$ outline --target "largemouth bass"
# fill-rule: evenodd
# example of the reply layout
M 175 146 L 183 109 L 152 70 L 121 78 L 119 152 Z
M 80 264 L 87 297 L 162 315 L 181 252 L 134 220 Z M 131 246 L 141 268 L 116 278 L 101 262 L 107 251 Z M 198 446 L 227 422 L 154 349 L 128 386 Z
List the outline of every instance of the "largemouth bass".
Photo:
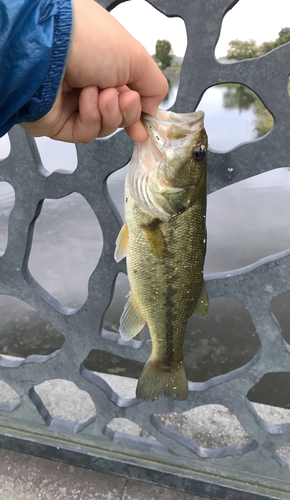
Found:
M 188 317 L 193 313 L 206 316 L 208 308 L 208 300 L 203 277 L 203 269 L 206 247 L 206 230 L 205 226 L 206 206 L 206 170 L 207 136 L 204 127 L 203 112 L 180 114 L 158 110 L 156 118 L 143 114 L 141 118 L 150 136 L 145 142 L 135 144 L 125 184 L 125 222 L 116 242 L 115 260 L 120 261 L 125 255 L 127 259 L 127 268 L 131 291 L 120 320 L 120 334 L 123 339 L 129 339 L 137 335 L 144 325 L 148 324 L 152 342 L 152 354 L 146 364 L 138 382 L 136 393 L 138 399 L 153 400 L 163 395 L 181 400 L 187 397 L 188 387 L 182 352 L 183 339 Z

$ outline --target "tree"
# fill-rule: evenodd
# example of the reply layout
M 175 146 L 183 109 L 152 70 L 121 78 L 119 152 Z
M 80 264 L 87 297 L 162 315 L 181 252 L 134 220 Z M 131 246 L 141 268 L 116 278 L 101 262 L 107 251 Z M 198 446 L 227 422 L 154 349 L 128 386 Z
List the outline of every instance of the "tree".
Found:
M 280 30 L 279 35 L 276 41 L 277 45 L 275 46 L 278 46 L 288 42 L 289 40 L 290 42 L 290 28 L 287 28 L 287 27 Z
M 260 47 L 260 55 L 265 54 L 277 47 L 281 45 L 290 41 L 290 28 L 284 28 L 280 30 L 278 37 L 275 41 L 269 42 L 264 42 Z
M 276 42 L 274 41 L 270 41 L 268 42 L 263 42 L 259 48 L 259 55 L 261 55 L 265 54 L 269 52 L 275 48 L 277 47 Z
M 246 41 L 234 40 L 230 42 L 229 43 L 229 47 L 226 58 L 231 59 L 239 60 L 257 57 L 259 55 L 258 46 L 257 46 L 255 41 L 254 40 Z
M 155 56 L 157 60 L 161 63 L 161 68 L 164 69 L 170 66 L 172 62 L 173 57 L 172 52 L 172 48 L 171 43 L 167 40 L 157 40 L 155 50 Z
M 281 45 L 290 41 L 290 28 L 287 27 L 280 30 L 278 38 L 274 41 L 267 41 L 258 46 L 254 40 L 245 41 L 235 40 L 229 42 L 229 48 L 227 52 L 227 58 L 237 60 L 247 59 L 260 56 L 265 54 L 269 52 L 275 48 Z

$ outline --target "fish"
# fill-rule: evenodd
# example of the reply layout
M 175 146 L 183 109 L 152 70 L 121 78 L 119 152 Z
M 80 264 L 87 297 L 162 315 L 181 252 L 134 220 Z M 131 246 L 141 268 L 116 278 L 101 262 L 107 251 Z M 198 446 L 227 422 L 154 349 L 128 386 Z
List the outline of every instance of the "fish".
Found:
M 148 133 L 148 139 L 143 142 L 135 143 L 125 183 L 125 222 L 116 240 L 115 259 L 117 263 L 125 257 L 131 291 L 121 317 L 119 331 L 122 338 L 128 340 L 136 336 L 147 323 L 152 341 L 152 352 L 139 378 L 135 397 L 144 401 L 153 401 L 161 397 L 182 400 L 188 397 L 188 384 L 184 364 L 182 349 L 187 320 L 193 313 L 206 316 L 209 303 L 203 275 L 203 271 L 206 248 L 206 206 L 207 172 L 206 166 L 208 145 L 203 112 L 177 113 L 158 109 L 155 117 L 142 113 L 141 119 Z

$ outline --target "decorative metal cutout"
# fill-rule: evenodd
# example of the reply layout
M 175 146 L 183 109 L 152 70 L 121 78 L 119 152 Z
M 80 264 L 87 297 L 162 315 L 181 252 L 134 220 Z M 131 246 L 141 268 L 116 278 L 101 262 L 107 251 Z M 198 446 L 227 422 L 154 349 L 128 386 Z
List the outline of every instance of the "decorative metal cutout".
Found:
M 92 350 L 101 350 L 131 360 L 146 362 L 150 353 L 150 345 L 144 341 L 123 342 L 118 334 L 102 328 L 102 320 L 112 298 L 114 282 L 119 272 L 125 272 L 125 262 L 116 263 L 113 256 L 116 238 L 121 225 L 120 217 L 109 195 L 106 182 L 109 175 L 127 163 L 132 151 L 132 142 L 123 131 L 106 140 L 95 141 L 89 145 L 77 144 L 78 167 L 71 174 L 56 172 L 46 175 L 34 140 L 19 127 L 14 127 L 9 134 L 11 143 L 11 154 L 0 162 L 0 180 L 11 184 L 15 192 L 15 204 L 10 216 L 7 249 L 0 259 L 0 294 L 18 298 L 34 308 L 51 323 L 66 340 L 60 349 L 47 356 L 34 355 L 20 362 L 0 356 L 0 378 L 20 396 L 21 405 L 14 405 L 12 414 L 0 406 L 0 445 L 6 447 L 157 483 L 216 498 L 255 499 L 290 498 L 290 467 L 284 451 L 290 447 L 290 434 L 288 424 L 276 424 L 273 432 L 271 425 L 259 416 L 247 397 L 248 392 L 267 373 L 289 371 L 290 348 L 283 339 L 278 322 L 274 320 L 270 306 L 272 298 L 290 289 L 290 251 L 282 252 L 239 270 L 207 276 L 207 287 L 210 298 L 230 296 L 241 302 L 250 314 L 261 344 L 259 351 L 245 366 L 203 382 L 189 382 L 189 398 L 182 402 L 163 399 L 149 403 L 121 397 L 102 376 L 87 369 L 84 362 Z M 194 111 L 207 88 L 221 82 L 238 82 L 252 89 L 274 116 L 275 122 L 271 132 L 262 138 L 223 154 L 209 151 L 208 174 L 210 192 L 262 172 L 289 165 L 290 149 L 289 131 L 290 115 L 288 87 L 290 42 L 259 58 L 230 64 L 221 64 L 215 59 L 214 52 L 224 14 L 239 0 L 150 0 L 151 4 L 167 16 L 181 16 L 187 27 L 188 45 L 181 73 L 180 87 L 174 110 L 180 112 Z M 80 309 L 74 309 L 63 305 L 36 282 L 29 271 L 28 264 L 35 223 L 41 212 L 43 200 L 50 198 L 59 199 L 73 192 L 80 193 L 93 209 L 103 232 L 103 250 L 99 261 L 90 278 L 88 299 Z M 157 421 L 153 415 L 187 411 L 210 403 L 228 408 L 251 438 L 247 444 L 228 446 L 225 452 L 207 448 L 205 452 L 186 437 Z M 82 425 L 51 418 L 34 388 L 43 382 L 58 378 L 71 382 L 89 394 L 96 408 L 96 416 Z M 113 431 L 109 426 L 111 421 L 120 418 L 127 419 L 146 431 L 155 440 Z M 101 0 L 100 4 L 111 10 L 120 1 Z

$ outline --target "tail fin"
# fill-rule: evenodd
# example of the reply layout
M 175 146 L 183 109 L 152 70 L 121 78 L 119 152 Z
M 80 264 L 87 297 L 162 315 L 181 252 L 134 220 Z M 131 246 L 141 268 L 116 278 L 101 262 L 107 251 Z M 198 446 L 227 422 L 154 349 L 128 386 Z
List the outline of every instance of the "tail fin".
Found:
M 183 400 L 187 398 L 188 390 L 188 385 L 183 361 L 179 362 L 172 366 L 165 366 L 160 363 L 152 362 L 150 358 L 147 362 L 139 379 L 136 391 L 136 398 L 146 401 L 153 401 L 164 395 L 165 397 Z

